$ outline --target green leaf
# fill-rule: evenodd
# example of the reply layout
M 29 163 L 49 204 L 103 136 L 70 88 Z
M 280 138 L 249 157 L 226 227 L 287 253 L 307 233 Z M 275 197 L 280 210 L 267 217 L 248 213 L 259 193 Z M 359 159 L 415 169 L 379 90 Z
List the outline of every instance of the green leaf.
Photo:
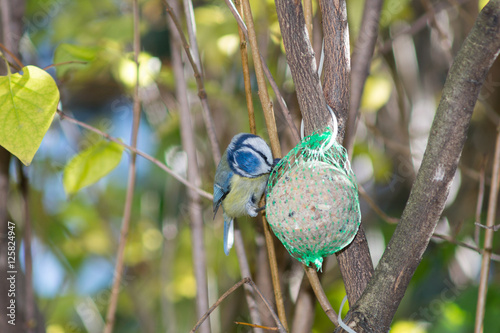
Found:
M 30 164 L 44 137 L 53 119 L 59 100 L 59 91 L 55 82 L 47 72 L 35 66 L 27 66 L 22 69 L 23 75 L 18 73 L 8 76 L 0 76 L 0 145 L 17 157 L 26 165 Z
M 67 44 L 60 44 L 57 48 L 54 54 L 54 63 L 56 64 L 68 62 L 73 61 L 79 61 L 90 62 L 94 60 L 98 51 L 98 47 L 86 47 L 77 45 Z M 70 63 L 56 66 L 56 72 L 58 77 L 62 77 L 68 70 L 81 68 L 84 65 L 80 63 Z
M 65 191 L 69 195 L 74 193 L 85 187 L 93 184 L 113 170 L 120 162 L 124 148 L 115 142 L 101 141 L 100 142 L 82 151 L 71 159 L 66 166 L 63 173 L 63 183 Z

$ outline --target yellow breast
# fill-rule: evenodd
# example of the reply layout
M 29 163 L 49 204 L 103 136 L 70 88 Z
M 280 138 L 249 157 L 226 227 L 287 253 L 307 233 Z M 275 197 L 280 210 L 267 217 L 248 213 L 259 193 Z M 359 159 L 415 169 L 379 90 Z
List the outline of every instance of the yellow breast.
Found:
M 235 174 L 232 178 L 230 186 L 230 191 L 222 203 L 223 211 L 230 217 L 237 217 L 247 215 L 246 206 L 246 202 L 252 201 L 252 197 L 255 198 L 255 204 L 257 206 L 264 192 L 269 174 L 264 175 L 256 178 L 249 178 L 241 177 Z

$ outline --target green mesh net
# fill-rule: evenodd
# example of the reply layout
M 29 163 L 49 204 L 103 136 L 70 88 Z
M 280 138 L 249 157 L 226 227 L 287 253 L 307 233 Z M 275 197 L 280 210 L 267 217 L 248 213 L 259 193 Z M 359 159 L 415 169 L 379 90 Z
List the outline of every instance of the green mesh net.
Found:
M 350 243 L 356 235 L 361 219 L 359 204 L 357 184 L 349 163 L 346 150 L 335 141 L 331 130 L 328 127 L 325 131 L 316 133 L 306 137 L 279 162 L 272 172 L 268 181 L 266 199 L 266 213 L 267 219 L 274 233 L 293 257 L 306 265 L 313 263 L 319 271 L 322 266 L 323 258 L 332 254 L 342 249 Z

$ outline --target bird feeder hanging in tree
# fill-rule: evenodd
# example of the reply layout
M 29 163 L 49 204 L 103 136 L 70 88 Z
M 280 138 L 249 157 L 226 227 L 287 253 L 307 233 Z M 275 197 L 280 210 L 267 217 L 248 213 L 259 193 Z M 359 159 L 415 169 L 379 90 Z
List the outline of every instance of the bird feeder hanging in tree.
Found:
M 334 129 L 327 128 L 306 137 L 280 161 L 271 173 L 267 186 L 266 203 L 266 213 L 267 219 L 274 233 L 292 256 L 306 265 L 313 263 L 320 271 L 324 258 L 346 247 L 354 238 L 358 230 L 361 219 L 357 185 L 354 174 L 351 168 L 345 148 L 336 142 L 337 128 L 337 120 L 330 108 L 334 122 Z

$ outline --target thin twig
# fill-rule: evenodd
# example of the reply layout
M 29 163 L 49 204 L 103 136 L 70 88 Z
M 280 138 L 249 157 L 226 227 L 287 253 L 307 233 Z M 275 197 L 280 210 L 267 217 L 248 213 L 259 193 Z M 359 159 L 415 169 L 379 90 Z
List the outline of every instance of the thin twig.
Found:
M 420 31 L 428 26 L 428 22 L 430 18 L 430 14 L 431 13 L 427 12 L 421 16 L 413 22 L 411 26 L 403 29 L 395 34 L 388 40 L 382 43 L 378 48 L 378 53 L 386 53 L 390 51 L 392 47 L 393 41 L 403 35 L 415 35 Z M 457 7 L 472 0 L 455 0 L 453 1 L 446 1 L 440 2 L 435 6 L 434 11 L 434 15 L 444 10 L 448 10 Z
M 389 216 L 382 211 L 370 197 L 366 192 L 362 186 L 358 184 L 359 193 L 365 200 L 379 217 L 387 222 L 391 224 L 397 224 L 399 221 L 399 219 Z M 472 250 L 480 254 L 483 253 L 481 249 L 475 246 L 459 241 L 452 237 L 448 235 L 433 233 L 432 237 L 441 239 L 449 242 Z M 500 255 L 496 254 L 492 254 L 492 260 L 496 261 L 500 261 Z M 478 224 L 482 227 L 487 228 L 486 226 Z M 492 228 L 495 229 L 495 227 Z
M 246 38 L 242 28 L 238 25 L 238 30 L 240 41 L 240 50 L 244 80 L 245 92 L 248 113 L 250 133 L 256 134 L 256 128 L 254 112 L 252 93 L 250 74 L 248 59 L 248 54 Z M 243 16 L 243 9 L 241 0 L 235 0 L 235 4 L 240 15 Z
M 480 170 L 479 175 L 479 185 L 477 202 L 476 206 L 475 219 L 475 223 L 476 225 L 474 235 L 474 239 L 476 246 L 480 246 L 479 245 L 480 230 L 478 225 L 481 220 L 481 213 L 483 205 L 484 198 L 485 184 L 485 175 L 486 163 L 487 157 L 485 156 L 482 161 Z
M 241 280 L 234 285 L 229 289 L 221 296 L 219 298 L 208 310 L 198 321 L 190 332 L 193 333 L 197 330 L 210 315 L 227 297 L 242 285 L 251 279 L 247 277 Z
M 277 325 L 280 332 L 280 333 L 284 333 L 288 331 L 287 330 L 274 311 L 271 306 L 268 300 L 266 299 L 253 281 L 254 280 L 249 279 L 246 283 L 250 284 L 255 291 L 260 297 L 270 312 Z
M 487 229 L 491 229 L 496 232 L 496 231 L 500 230 L 500 224 L 492 226 L 486 226 L 482 224 L 476 222 L 475 225 L 482 228 Z
M 165 7 L 177 31 L 188 59 L 193 70 L 198 90 L 198 95 L 201 101 L 203 111 L 203 115 L 207 131 L 207 134 L 211 144 L 212 154 L 216 165 L 221 157 L 220 150 L 215 133 L 215 129 L 208 104 L 206 91 L 204 85 L 201 72 L 200 72 L 191 52 L 190 46 L 185 37 L 180 23 L 173 11 L 168 1 L 164 0 Z
M 178 2 L 173 2 L 171 7 L 167 4 L 169 13 L 171 18 L 168 22 L 171 36 L 172 64 L 176 85 L 175 91 L 179 107 L 182 146 L 187 155 L 188 162 L 187 167 L 187 177 L 190 182 L 196 185 L 201 184 L 201 178 L 199 173 L 194 133 L 188 99 L 188 89 L 186 79 L 184 75 L 184 65 L 182 59 L 182 53 L 181 44 L 184 44 L 184 50 L 190 54 L 189 47 L 181 30 L 177 19 L 180 15 L 180 10 Z M 192 257 L 193 269 L 196 282 L 196 309 L 197 317 L 202 317 L 207 311 L 209 307 L 208 285 L 206 255 L 206 250 L 204 239 L 204 227 L 202 209 L 200 202 L 200 197 L 198 193 L 188 189 L 188 198 L 189 204 L 188 208 L 190 221 L 190 230 L 192 245 Z M 200 326 L 201 333 L 209 333 L 211 329 L 209 320 Z M 220 155 L 218 145 L 212 146 L 213 156 L 217 164 Z M 198 70 L 197 79 L 199 90 L 203 89 L 203 82 L 199 71 Z M 196 72 L 194 62 L 190 62 Z M 206 128 L 210 133 L 210 125 Z M 178 35 L 173 30 L 178 29 Z
M 241 275 L 243 278 L 247 277 L 251 277 L 251 274 L 245 249 L 242 235 L 240 230 L 236 229 L 234 234 L 235 238 L 235 247 L 240 269 Z M 251 319 L 254 324 L 261 325 L 261 320 L 257 304 L 254 297 L 254 293 L 251 287 L 245 284 L 245 295 L 247 302 Z M 262 332 L 259 328 L 255 328 L 253 333 L 260 333 Z
M 474 251 L 480 254 L 482 254 L 482 250 L 478 247 L 459 241 L 448 235 L 433 233 L 432 237 L 435 238 L 441 239 L 451 243 Z M 498 254 L 493 254 L 492 252 L 491 260 L 495 261 L 500 262 L 500 255 Z
M 264 73 L 272 88 L 277 100 L 280 107 L 282 113 L 286 120 L 288 125 L 291 129 L 292 135 L 296 143 L 300 142 L 300 137 L 299 132 L 297 128 L 294 123 L 289 110 L 270 71 L 262 55 L 258 51 L 257 56 L 252 55 L 254 59 L 260 59 Z M 249 40 L 248 29 L 231 0 L 224 0 L 236 20 L 238 25 L 243 32 L 246 38 Z
M 89 63 L 85 61 L 65 61 L 67 62 L 55 63 L 57 64 L 52 64 L 43 68 L 43 70 L 47 70 L 53 67 L 64 65 L 71 64 L 83 64 L 85 65 Z
M 263 67 L 264 62 L 261 60 L 253 20 L 250 4 L 248 0 L 243 0 L 243 8 L 245 16 L 247 20 L 248 30 L 248 37 L 250 44 L 258 86 L 258 94 L 262 105 L 272 151 L 274 158 L 281 157 L 281 148 L 279 142 L 273 108 L 268 92 Z
M 115 316 L 124 264 L 125 249 L 131 218 L 133 196 L 134 194 L 136 175 L 136 154 L 132 152 L 130 158 L 129 170 L 127 188 L 122 223 L 115 267 L 113 284 L 106 317 L 106 324 L 104 329 L 104 333 L 112 333 L 115 320 Z M 133 120 L 131 138 L 131 147 L 136 148 L 140 118 L 140 114 L 139 79 L 139 60 L 138 60 L 140 49 L 139 15 L 138 0 L 133 0 L 134 34 L 134 59 L 136 67 L 136 79 L 133 100 Z
M 249 284 L 261 298 L 269 310 L 275 321 L 278 326 L 278 330 L 282 333 L 286 332 L 284 328 L 276 314 L 273 310 L 269 303 L 264 297 L 253 281 L 249 277 L 245 277 L 234 285 L 221 296 L 219 298 L 210 308 L 198 321 L 190 332 L 190 333 L 194 333 L 202 324 L 209 316 L 226 298 L 243 284 Z
M 339 326 L 338 320 L 338 316 L 333 308 L 330 303 L 322 287 L 315 268 L 310 267 L 303 265 L 304 270 L 308 277 L 311 286 L 322 308 L 325 313 L 335 326 Z
M 279 330 L 278 327 L 269 327 L 256 324 L 241 322 L 236 321 L 233 323 L 240 325 L 242 325 L 252 327 L 255 329 L 262 329 L 274 331 L 278 331 Z
M 203 81 L 203 76 L 202 65 L 198 49 L 198 45 L 196 37 L 196 24 L 194 14 L 193 5 L 191 0 L 183 0 L 184 12 L 186 19 L 186 23 L 189 40 L 189 44 L 190 48 L 193 53 L 193 57 L 200 75 L 200 77 Z
M 450 66 L 453 59 L 453 56 L 451 52 L 451 45 L 450 40 L 447 34 L 441 28 L 436 18 L 436 11 L 432 4 L 430 0 L 421 0 L 422 3 L 425 10 L 429 15 L 430 21 L 431 26 L 437 31 L 445 57 Z
M 383 0 L 367 0 L 364 7 L 362 22 L 352 57 L 351 88 L 349 115 L 347 123 L 346 135 L 344 139 L 344 145 L 351 155 L 354 142 L 360 112 L 359 110 L 365 83 L 368 76 L 378 34 L 379 23 Z
M 486 224 L 487 229 L 485 230 L 483 253 L 481 265 L 477 305 L 476 310 L 475 326 L 474 333 L 482 333 L 483 329 L 483 322 L 485 311 L 486 298 L 488 287 L 488 282 L 490 265 L 490 261 L 492 253 L 494 231 L 492 227 L 494 226 L 499 188 L 498 179 L 499 181 L 500 163 L 500 132 L 497 128 L 497 136 L 492 174 L 492 179 L 490 187 L 490 191 L 487 215 Z
M 60 116 L 61 120 L 66 120 L 88 130 L 98 134 L 107 139 L 120 145 L 124 147 L 132 153 L 136 154 L 148 160 L 166 172 L 180 182 L 189 188 L 196 191 L 203 197 L 211 201 L 213 200 L 213 195 L 205 191 L 194 185 L 176 173 L 166 165 L 155 158 L 141 151 L 136 148 L 131 146 L 116 138 L 92 126 L 80 121 L 75 119 L 59 110 L 57 110 L 58 115 Z
M 397 224 L 399 221 L 399 219 L 392 217 L 389 216 L 384 212 L 382 210 L 373 200 L 368 194 L 364 188 L 361 184 L 358 184 L 358 191 L 360 195 L 368 204 L 375 212 L 380 217 L 387 222 L 391 224 Z
M 16 68 L 16 70 L 21 70 L 24 66 L 23 64 L 16 55 L 15 55 L 5 46 L 1 43 L 0 44 L 0 48 L 5 52 L 12 57 L 12 59 L 16 62 L 19 67 Z
M 245 16 L 247 20 L 248 30 L 248 38 L 250 43 L 258 86 L 259 96 L 263 109 L 272 151 L 274 158 L 281 157 L 281 149 L 277 132 L 272 105 L 268 94 L 267 87 L 263 70 L 263 66 L 260 57 L 250 4 L 248 0 L 243 0 L 243 8 Z M 288 328 L 286 317 L 282 295 L 280 283 L 273 239 L 267 222 L 264 216 L 262 216 L 263 227 L 266 241 L 266 245 L 268 252 L 269 262 L 271 270 L 273 286 L 278 313 L 279 317 L 287 332 Z

